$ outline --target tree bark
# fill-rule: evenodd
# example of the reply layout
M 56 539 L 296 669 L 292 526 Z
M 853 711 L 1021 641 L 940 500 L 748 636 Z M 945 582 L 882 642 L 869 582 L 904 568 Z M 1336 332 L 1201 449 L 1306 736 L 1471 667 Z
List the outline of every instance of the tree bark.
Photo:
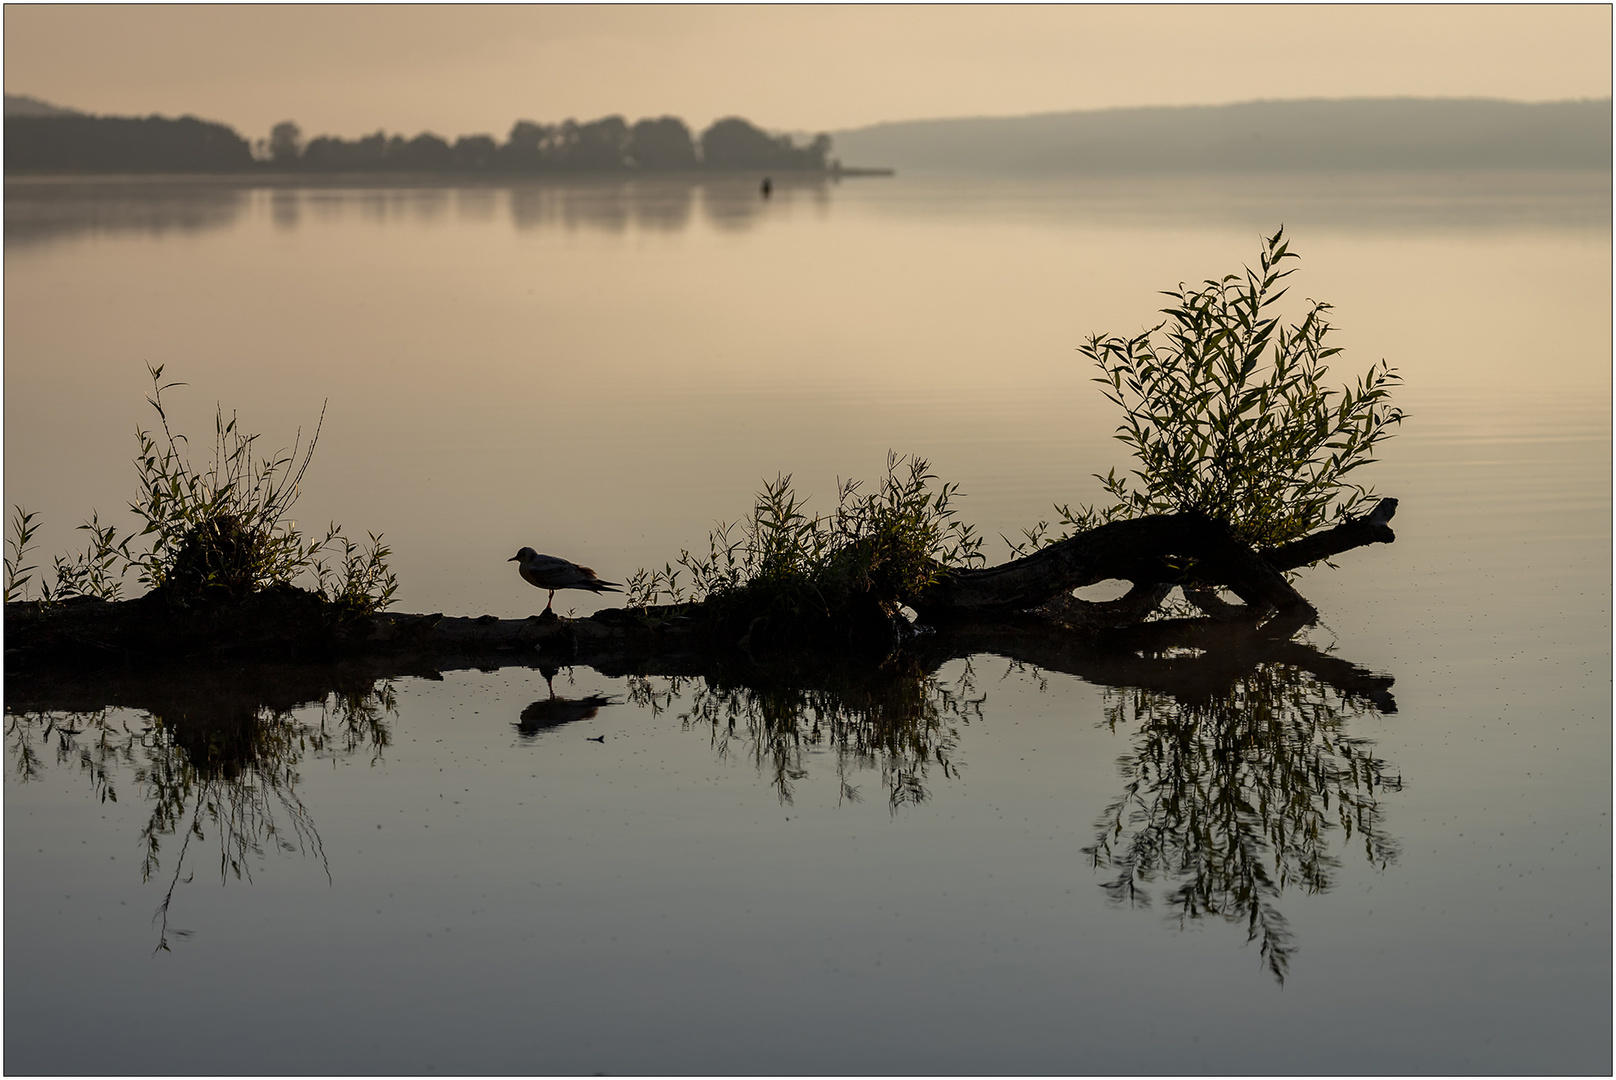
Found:
M 1348 550 L 1374 543 L 1391 543 L 1395 541 L 1395 532 L 1386 524 L 1394 515 L 1398 505 L 1397 498 L 1382 498 L 1367 515 L 1309 535 L 1295 541 L 1259 552 L 1262 558 L 1277 570 L 1284 572 L 1329 559 Z
M 914 605 L 923 620 L 934 622 L 995 617 L 1010 612 L 1048 607 L 1049 614 L 1100 626 L 1139 621 L 1167 595 L 1163 586 L 1222 587 L 1234 592 L 1252 609 L 1315 614 L 1311 606 L 1285 579 L 1283 573 L 1370 543 L 1391 543 L 1396 537 L 1386 523 L 1395 511 L 1397 499 L 1382 499 L 1367 517 L 1349 521 L 1259 554 L 1233 537 L 1226 527 L 1199 514 L 1183 513 L 1108 523 L 1045 547 L 1027 556 L 994 567 L 954 571 L 938 582 Z M 1070 597 L 1071 591 L 1108 579 L 1132 581 L 1134 589 L 1123 599 L 1096 606 Z

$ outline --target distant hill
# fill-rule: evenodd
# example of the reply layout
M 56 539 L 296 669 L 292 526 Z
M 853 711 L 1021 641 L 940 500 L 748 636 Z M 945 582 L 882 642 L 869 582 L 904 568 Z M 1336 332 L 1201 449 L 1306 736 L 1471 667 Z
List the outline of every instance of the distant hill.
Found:
M 4 117 L 61 117 L 82 116 L 87 114 L 74 110 L 55 106 L 41 100 L 24 95 L 4 94 Z
M 1612 103 L 1610 99 L 1530 104 L 1484 99 L 1371 99 L 1263 101 L 1217 106 L 1123 108 L 1000 118 L 968 118 L 884 123 L 832 134 L 840 158 L 878 163 L 900 170 L 999 173 L 1241 173 L 1430 170 L 1610 170 L 1612 162 Z

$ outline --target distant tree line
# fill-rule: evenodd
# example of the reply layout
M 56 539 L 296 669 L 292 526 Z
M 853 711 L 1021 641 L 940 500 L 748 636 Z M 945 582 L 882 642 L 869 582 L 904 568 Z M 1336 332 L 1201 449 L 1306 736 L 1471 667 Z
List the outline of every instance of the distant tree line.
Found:
M 5 173 L 34 172 L 237 172 L 256 167 L 249 143 L 229 127 L 188 117 L 178 119 L 71 116 L 11 116 L 4 119 Z
M 452 143 L 429 132 L 408 139 L 379 132 L 353 141 L 324 135 L 303 143 L 295 123 L 277 124 L 268 142 L 266 158 L 278 168 L 311 171 L 540 172 L 616 172 L 733 169 L 826 170 L 830 138 L 822 133 L 805 146 L 797 146 L 789 136 L 772 136 L 739 117 L 716 121 L 695 140 L 685 122 L 672 116 L 641 120 L 631 126 L 619 115 L 584 123 L 569 119 L 557 125 L 518 120 L 503 144 L 486 135 L 461 136 Z
M 489 135 L 461 136 L 452 143 L 429 132 L 410 138 L 380 132 L 353 140 L 324 135 L 306 141 L 295 122 L 281 122 L 255 148 L 228 126 L 194 119 L 10 116 L 5 119 L 5 172 L 238 172 L 242 171 L 472 173 L 508 174 L 661 172 L 687 170 L 828 170 L 831 139 L 822 133 L 800 147 L 790 136 L 773 136 L 737 116 L 716 121 L 696 139 L 682 120 L 669 116 L 629 124 L 619 115 L 584 123 L 570 119 L 555 125 L 518 120 L 502 144 Z

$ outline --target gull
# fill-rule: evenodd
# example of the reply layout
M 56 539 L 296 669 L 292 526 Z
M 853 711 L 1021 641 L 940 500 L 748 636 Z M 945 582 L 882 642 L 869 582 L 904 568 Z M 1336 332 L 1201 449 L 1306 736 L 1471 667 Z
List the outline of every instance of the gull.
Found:
M 605 591 L 622 591 L 619 584 L 600 580 L 592 569 L 561 558 L 537 553 L 533 548 L 524 546 L 509 561 L 518 561 L 521 577 L 534 586 L 548 590 L 550 596 L 544 613 L 550 613 L 555 590 L 563 589 L 579 589 L 599 593 Z

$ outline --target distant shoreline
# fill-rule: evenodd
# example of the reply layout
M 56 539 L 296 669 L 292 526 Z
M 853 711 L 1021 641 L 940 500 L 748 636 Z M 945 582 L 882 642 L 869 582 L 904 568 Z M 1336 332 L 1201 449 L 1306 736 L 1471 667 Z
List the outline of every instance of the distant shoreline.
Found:
M 32 99 L 6 95 L 5 174 L 292 174 L 317 175 L 355 173 L 501 176 L 608 174 L 627 176 L 672 173 L 727 173 L 765 177 L 777 173 L 812 173 L 831 176 L 890 175 L 891 169 L 848 167 L 828 156 L 832 141 L 823 132 L 801 147 L 789 135 L 774 136 L 738 116 L 716 121 L 696 138 L 677 116 L 641 120 L 631 126 L 618 115 L 586 123 L 543 124 L 519 119 L 502 145 L 489 135 L 460 136 L 452 142 L 427 131 L 410 138 L 381 131 L 353 140 L 324 135 L 307 140 L 291 120 L 276 124 L 268 138 L 251 143 L 229 126 L 188 115 L 177 118 L 96 116 L 66 113 Z
M 629 174 L 606 171 L 581 171 L 561 173 L 487 173 L 400 171 L 344 172 L 289 171 L 149 172 L 38 171 L 6 171 L 3 178 L 6 183 L 70 183 L 83 182 L 208 183 L 250 187 L 373 186 L 416 187 L 502 187 L 604 182 L 615 183 L 707 183 L 723 180 L 754 186 L 765 176 L 778 184 L 792 185 L 810 181 L 894 177 L 897 171 L 890 168 L 847 167 L 821 170 L 739 170 L 733 169 L 660 171 Z
M 812 186 L 847 179 L 898 177 L 897 169 L 867 169 L 775 171 L 697 170 L 632 174 L 593 172 L 530 174 L 486 174 L 407 172 L 14 172 L 3 175 L 4 185 L 69 187 L 77 185 L 216 186 L 242 188 L 528 188 L 532 187 L 720 185 L 755 189 L 766 176 L 777 189 Z M 1144 170 L 1134 173 L 1007 173 L 990 170 L 908 169 L 901 174 L 908 179 L 931 182 L 1030 183 L 1073 187 L 1073 192 L 1097 185 L 1106 188 L 1133 183 L 1172 184 L 1188 182 L 1304 182 L 1316 184 L 1406 181 L 1492 187 L 1501 183 L 1554 181 L 1559 185 L 1570 184 L 1578 190 L 1612 184 L 1613 170 L 1547 166 L 1536 168 L 1463 169 L 1446 167 L 1231 172 L 1218 170 L 1167 173 Z

